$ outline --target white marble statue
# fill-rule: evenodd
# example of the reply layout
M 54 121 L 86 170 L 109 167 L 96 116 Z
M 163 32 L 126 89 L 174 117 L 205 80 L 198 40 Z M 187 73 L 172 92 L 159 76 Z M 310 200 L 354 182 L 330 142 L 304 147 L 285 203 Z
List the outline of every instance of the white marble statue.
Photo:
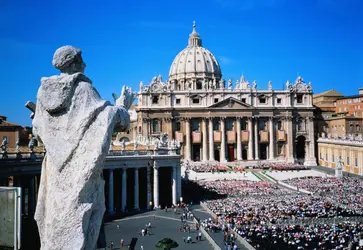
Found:
M 257 84 L 255 80 L 252 82 L 252 87 L 255 91 L 257 88 Z
M 228 82 L 228 89 L 232 89 L 232 79 L 229 79 Z
M 20 140 L 21 139 L 17 138 L 16 145 L 16 152 L 19 153 L 20 151 Z
M 272 90 L 272 82 L 270 80 L 268 83 L 268 90 Z
M 125 140 L 122 140 L 121 145 L 121 146 L 123 153 L 126 149 L 126 144 Z
M 34 152 L 35 142 L 35 138 L 36 137 L 32 136 L 31 137 L 28 144 L 29 149 L 32 154 Z
M 4 137 L 4 138 L 1 145 L 0 144 L 1 152 L 2 153 L 6 153 L 7 149 L 7 143 L 8 145 L 7 137 Z
M 64 46 L 56 50 L 53 59 L 53 66 L 61 71 L 60 75 L 56 75 L 42 78 L 40 87 L 38 91 L 35 115 L 33 122 L 33 131 L 38 140 L 42 141 L 47 150 L 42 165 L 40 186 L 35 216 L 39 231 L 42 250 L 54 249 L 74 250 L 83 249 L 95 249 L 105 209 L 104 182 L 102 174 L 105 157 L 108 151 L 112 134 L 116 125 L 116 131 L 126 131 L 129 127 L 130 120 L 128 110 L 134 99 L 134 94 L 127 88 L 123 88 L 120 98 L 116 100 L 116 106 L 111 105 L 108 101 L 102 100 L 89 78 L 84 75 L 85 64 L 82 59 L 81 50 L 71 46 Z
M 143 90 L 143 82 L 141 80 L 139 84 L 140 92 Z

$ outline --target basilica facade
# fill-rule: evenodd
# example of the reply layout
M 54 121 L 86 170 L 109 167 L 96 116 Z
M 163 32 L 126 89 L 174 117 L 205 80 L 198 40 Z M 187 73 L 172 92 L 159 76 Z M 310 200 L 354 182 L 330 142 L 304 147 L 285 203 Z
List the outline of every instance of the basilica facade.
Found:
M 175 58 L 171 65 L 168 79 L 164 82 L 161 76 L 154 77 L 150 83 L 145 86 L 141 81 L 138 96 L 138 102 L 135 108 L 135 118 L 132 124 L 133 132 L 128 135 L 131 141 L 140 135 L 146 137 L 150 136 L 157 137 L 166 132 L 170 139 L 174 139 L 180 142 L 181 152 L 187 161 L 221 162 L 221 164 L 236 161 L 242 161 L 254 163 L 261 160 L 299 162 L 309 166 L 316 165 L 314 142 L 314 136 L 312 92 L 311 83 L 305 83 L 302 77 L 298 77 L 295 82 L 287 81 L 285 90 L 274 90 L 270 81 L 267 89 L 259 89 L 255 80 L 250 83 L 242 76 L 238 81 L 226 80 L 222 78 L 222 73 L 219 63 L 213 54 L 202 46 L 202 41 L 193 24 L 193 30 L 189 37 L 188 44 Z

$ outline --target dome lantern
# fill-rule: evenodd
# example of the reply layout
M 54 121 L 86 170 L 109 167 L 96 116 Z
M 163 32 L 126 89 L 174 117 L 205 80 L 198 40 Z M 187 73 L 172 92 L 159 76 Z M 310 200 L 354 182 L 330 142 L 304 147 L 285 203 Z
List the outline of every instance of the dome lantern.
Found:
M 192 32 L 189 37 L 188 44 L 188 46 L 202 46 L 202 40 L 201 40 L 199 35 L 196 31 L 196 23 L 197 22 L 193 21 L 193 28 Z

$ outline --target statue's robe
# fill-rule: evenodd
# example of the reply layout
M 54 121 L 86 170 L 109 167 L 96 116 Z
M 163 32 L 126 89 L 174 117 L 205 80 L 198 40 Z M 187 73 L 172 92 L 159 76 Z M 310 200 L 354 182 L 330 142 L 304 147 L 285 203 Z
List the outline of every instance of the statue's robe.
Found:
M 46 250 L 55 249 L 95 249 L 105 209 L 104 188 L 104 181 L 102 177 L 102 172 L 106 155 L 109 149 L 111 138 L 116 121 L 125 130 L 129 125 L 129 114 L 124 108 L 113 106 L 108 102 L 101 99 L 97 91 L 93 88 L 90 80 L 80 72 L 72 75 L 63 74 L 42 79 L 40 88 L 38 92 L 35 116 L 33 120 L 33 132 L 43 143 L 47 151 L 42 165 L 41 178 L 35 215 L 41 239 L 41 248 Z

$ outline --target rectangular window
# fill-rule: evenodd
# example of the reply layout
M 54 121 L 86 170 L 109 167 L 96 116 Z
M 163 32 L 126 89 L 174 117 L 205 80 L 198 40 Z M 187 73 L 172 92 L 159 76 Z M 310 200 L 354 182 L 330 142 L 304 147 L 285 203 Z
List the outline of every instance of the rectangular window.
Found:
M 297 97 L 297 103 L 302 104 L 303 102 L 303 95 L 302 94 L 298 94 Z
M 355 158 L 355 167 L 358 167 L 358 158 Z
M 348 155 L 346 161 L 348 166 L 349 164 L 350 166 L 350 160 Z
M 176 104 L 180 104 L 181 103 L 181 99 L 179 98 L 176 99 Z
M 322 159 L 322 153 L 320 151 L 320 159 Z
M 282 102 L 281 98 L 277 98 L 277 104 L 281 104 L 281 100 Z
M 328 161 L 328 154 L 326 152 L 326 154 L 325 157 L 326 155 L 325 160 Z
M 194 98 L 193 100 L 193 104 L 199 104 L 200 102 L 199 98 Z
M 333 153 L 332 158 L 332 162 L 335 162 L 335 159 L 333 158 L 335 158 Z
M 177 131 L 181 131 L 181 123 L 180 122 L 176 122 L 175 125 L 175 130 Z
M 259 99 L 259 101 L 261 104 L 265 104 L 266 102 L 266 98 L 262 97 Z
M 220 100 L 218 98 L 214 98 L 214 103 L 216 103 Z
M 242 98 L 242 102 L 245 103 L 246 103 L 246 98 Z
M 158 104 L 159 98 L 158 96 L 153 96 L 152 99 L 152 104 Z

